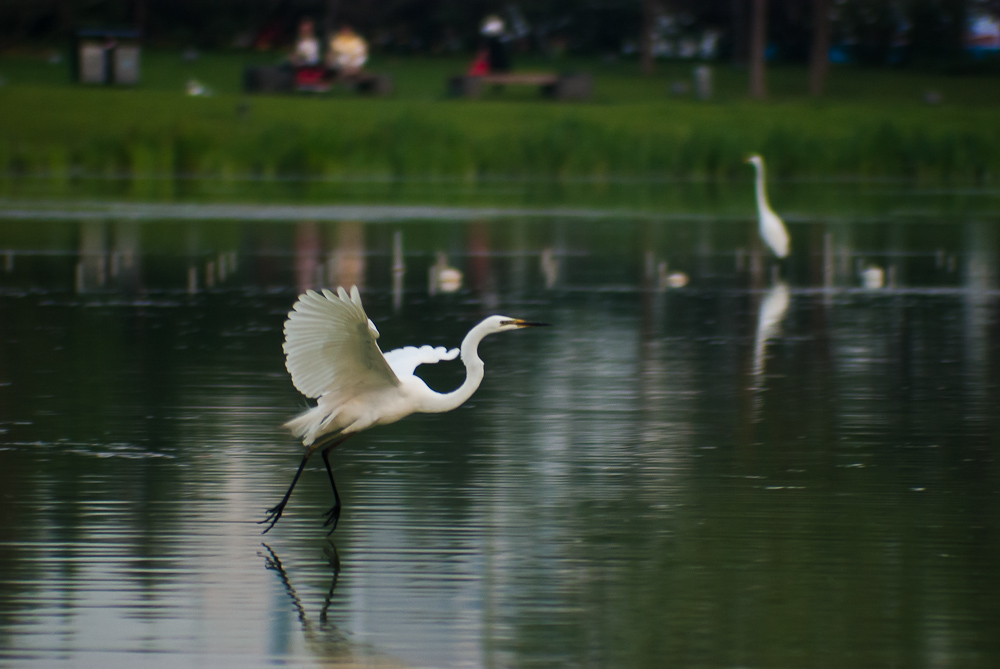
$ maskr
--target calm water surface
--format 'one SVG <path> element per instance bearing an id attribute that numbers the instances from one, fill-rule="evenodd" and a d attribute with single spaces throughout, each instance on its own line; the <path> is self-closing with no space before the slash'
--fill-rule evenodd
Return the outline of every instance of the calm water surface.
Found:
<path id="1" fill-rule="evenodd" d="M 878 666 L 993 667 L 1000 661 L 1000 484 L 998 218 L 897 215 L 883 220 L 804 220 L 792 224 L 793 258 L 779 269 L 761 252 L 749 219 L 608 220 L 567 217 L 474 217 L 467 220 L 250 222 L 175 220 L 165 210 L 155 216 L 6 217 L 0 231 L 0 664 L 15 666 L 257 666 L 266 664 L 408 666 Z M 284 516 L 266 537 L 258 523 L 290 483 L 302 450 L 279 426 L 306 405 L 283 370 L 282 320 L 302 288 L 358 283 L 385 350 L 414 343 L 454 346 L 479 318 L 496 312 L 554 323 L 556 327 L 494 336 L 481 345 L 487 378 L 471 402 L 449 415 L 419 416 L 354 437 L 333 458 L 346 510 L 329 540 L 321 520 L 332 499 L 319 457 L 307 469 Z M 465 371 L 454 362 L 419 369 L 439 391 L 457 387 Z M 447 265 L 464 273 L 457 293 L 435 279 Z"/>

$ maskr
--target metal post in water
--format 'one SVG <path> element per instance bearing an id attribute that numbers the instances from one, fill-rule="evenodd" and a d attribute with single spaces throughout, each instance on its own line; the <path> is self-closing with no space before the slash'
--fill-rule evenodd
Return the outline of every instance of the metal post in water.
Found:
<path id="1" fill-rule="evenodd" d="M 828 290 L 833 287 L 835 273 L 834 262 L 833 239 L 832 233 L 828 231 L 824 233 L 823 250 L 823 273 L 824 287 Z"/>
<path id="2" fill-rule="evenodd" d="M 320 287 L 324 286 L 325 284 L 324 263 L 317 263 L 314 269 L 314 285 Z"/>
<path id="3" fill-rule="evenodd" d="M 545 285 L 547 289 L 552 289 L 558 279 L 559 267 L 559 261 L 555 257 L 552 247 L 546 247 L 543 251 L 540 260 L 541 270 L 545 279 Z"/>
<path id="4" fill-rule="evenodd" d="M 401 230 L 395 230 L 393 237 L 392 283 L 393 289 L 393 308 L 396 313 L 401 309 L 403 293 L 403 283 L 405 271 L 405 267 L 403 249 L 403 238 Z"/>

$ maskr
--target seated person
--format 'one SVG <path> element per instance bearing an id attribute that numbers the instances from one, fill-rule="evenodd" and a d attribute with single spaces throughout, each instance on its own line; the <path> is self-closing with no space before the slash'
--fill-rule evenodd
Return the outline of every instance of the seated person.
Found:
<path id="1" fill-rule="evenodd" d="M 289 58 L 289 62 L 296 67 L 304 67 L 315 66 L 320 63 L 320 46 L 315 34 L 315 26 L 313 21 L 308 18 L 303 18 L 299 24 L 298 37 L 295 49 Z"/>
<path id="2" fill-rule="evenodd" d="M 344 25 L 330 41 L 330 46 L 327 56 L 327 66 L 338 71 L 340 77 L 352 78 L 360 74 L 368 56 L 368 47 L 364 39 L 354 31 L 350 26 Z"/>
<path id="3" fill-rule="evenodd" d="M 489 72 L 501 73 L 508 72 L 511 68 L 511 64 L 504 21 L 498 15 L 489 15 L 483 21 L 480 32 L 485 39 L 488 65 Z"/>
<path id="4" fill-rule="evenodd" d="M 489 51 L 484 48 L 477 51 L 474 59 L 467 72 L 467 76 L 482 76 L 490 74 Z"/>

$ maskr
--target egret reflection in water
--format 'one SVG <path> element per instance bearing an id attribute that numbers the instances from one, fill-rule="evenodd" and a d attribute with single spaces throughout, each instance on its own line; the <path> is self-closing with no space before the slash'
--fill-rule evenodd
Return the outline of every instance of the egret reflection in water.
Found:
<path id="1" fill-rule="evenodd" d="M 753 376 L 758 378 L 764 373 L 766 353 L 766 347 L 769 340 L 776 336 L 787 313 L 790 301 L 790 293 L 788 285 L 783 282 L 779 282 L 769 289 L 762 300 L 760 306 L 755 336 L 753 362 Z"/>
<path id="2" fill-rule="evenodd" d="M 303 600 L 297 593 L 280 559 L 271 546 L 266 543 L 261 543 L 265 550 L 257 554 L 265 558 L 265 568 L 277 573 L 298 614 L 299 619 L 307 633 L 312 629 L 311 620 Z M 323 549 L 332 574 L 330 585 L 319 614 L 319 621 L 322 626 L 327 623 L 330 606 L 338 580 L 341 567 L 340 558 L 335 545 L 330 541 Z"/>
<path id="3" fill-rule="evenodd" d="M 290 601 L 302 631 L 303 637 L 313 653 L 323 656 L 329 661 L 333 660 L 344 663 L 357 660 L 357 652 L 347 636 L 328 617 L 341 570 L 340 558 L 336 546 L 329 541 L 323 550 L 325 566 L 330 569 L 330 583 L 318 612 L 310 610 L 311 598 L 303 595 L 297 590 L 287 569 L 276 551 L 266 543 L 261 544 L 264 549 L 256 553 L 265 560 L 265 568 L 275 573 Z"/>

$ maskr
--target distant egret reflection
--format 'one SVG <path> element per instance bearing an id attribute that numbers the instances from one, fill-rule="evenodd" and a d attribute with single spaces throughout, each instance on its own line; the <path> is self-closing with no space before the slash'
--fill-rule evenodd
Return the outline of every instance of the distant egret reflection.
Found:
<path id="1" fill-rule="evenodd" d="M 755 337 L 753 368 L 753 376 L 758 377 L 764 374 L 767 342 L 777 334 L 786 315 L 790 301 L 790 292 L 788 286 L 783 282 L 779 282 L 768 291 L 761 302 Z"/>

